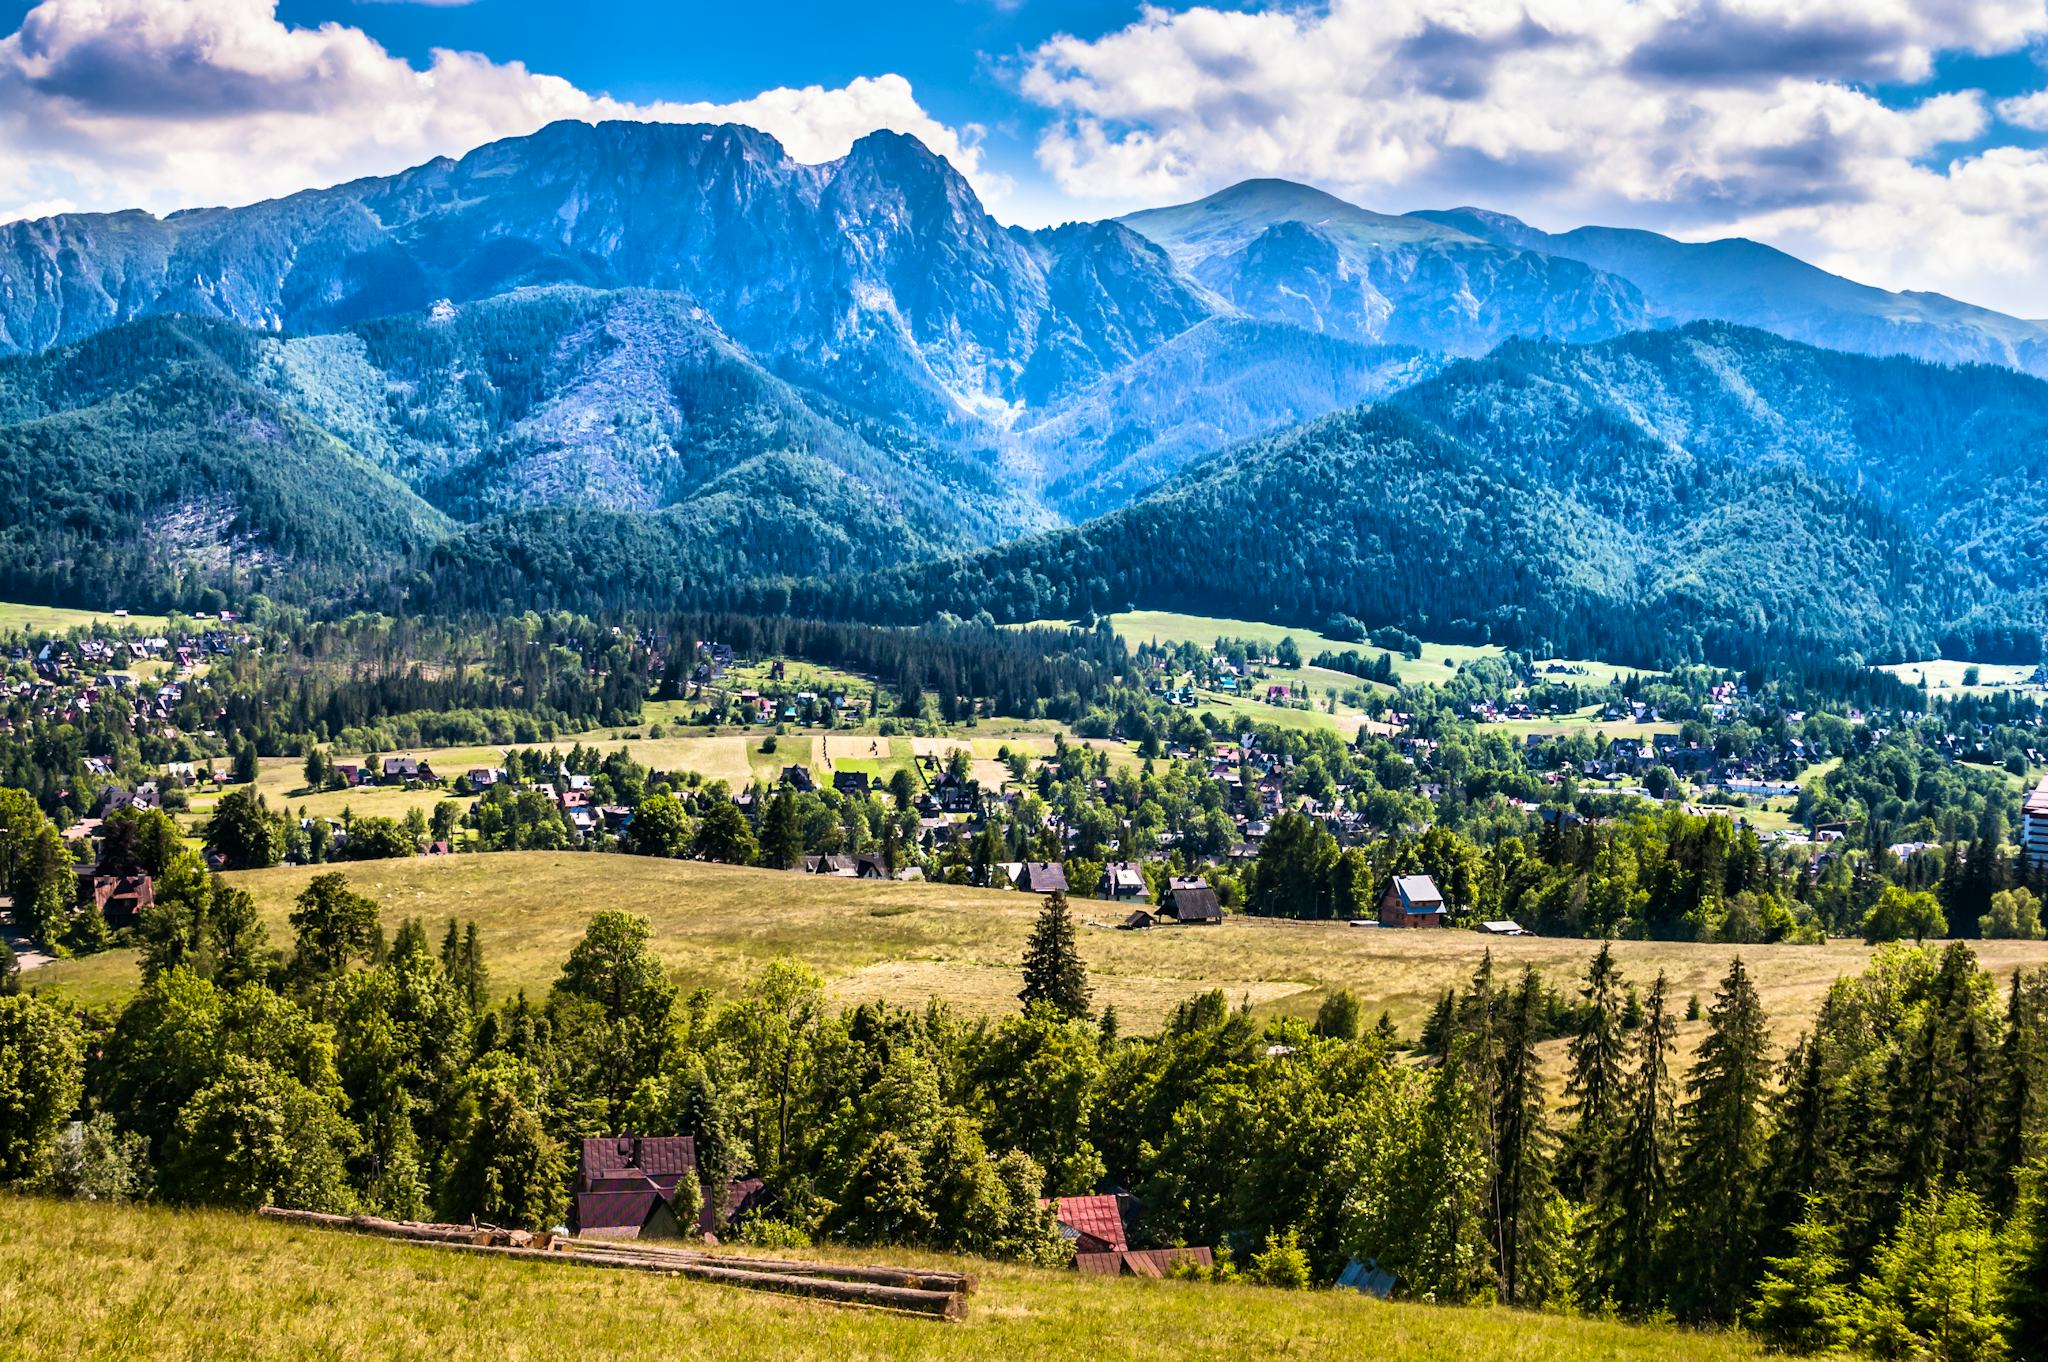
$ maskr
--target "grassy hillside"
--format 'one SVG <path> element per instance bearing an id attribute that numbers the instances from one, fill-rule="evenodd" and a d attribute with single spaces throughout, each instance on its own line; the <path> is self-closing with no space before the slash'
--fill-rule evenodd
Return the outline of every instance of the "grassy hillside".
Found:
<path id="1" fill-rule="evenodd" d="M 672 722 L 678 704 L 652 701 L 647 708 L 648 724 L 633 728 L 611 727 L 567 735 L 532 746 L 566 752 L 578 743 L 609 753 L 623 748 L 633 760 L 663 773 L 692 772 L 741 790 L 756 780 L 773 781 L 787 765 L 806 764 L 824 784 L 838 770 L 861 771 L 884 783 L 898 770 L 914 770 L 917 756 L 947 757 L 957 747 L 968 751 L 973 778 L 994 787 L 1009 778 L 998 756 L 1005 748 L 1042 759 L 1053 753 L 1061 725 L 1051 721 L 992 722 L 945 737 L 882 736 L 843 729 L 826 732 L 797 729 L 776 735 L 774 751 L 762 750 L 768 734 L 759 728 L 708 733 L 701 729 L 676 728 L 657 738 L 648 735 L 653 722 Z M 454 797 L 447 788 L 384 786 L 307 793 L 301 757 L 261 758 L 255 789 L 274 807 L 337 820 L 345 808 L 355 814 L 402 818 L 414 807 L 428 815 L 440 801 Z M 451 782 L 472 768 L 502 766 L 505 744 L 407 749 Z M 1136 764 L 1132 747 L 1114 740 L 1089 739 L 1088 746 L 1108 750 L 1115 765 Z M 195 829 L 217 801 L 213 793 L 195 792 L 187 821 Z M 329 753 L 339 763 L 362 763 L 368 754 L 340 750 Z"/>
<path id="2" fill-rule="evenodd" d="M 463 1256 L 429 1247 L 276 1224 L 245 1216 L 0 1197 L 0 1332 L 26 1357 L 98 1362 L 137 1358 L 351 1362 L 432 1357 L 442 1362 L 665 1362 L 680 1355 L 724 1359 L 909 1359 L 1160 1359 L 1368 1356 L 1392 1362 L 1460 1362 L 1474 1358 L 1561 1362 L 1685 1359 L 1734 1362 L 1761 1354 L 1742 1339 L 1507 1311 L 1377 1302 L 1347 1291 L 1292 1293 L 1262 1288 L 1104 1278 L 976 1261 L 928 1260 L 967 1268 L 978 1280 L 965 1322 L 951 1324 L 845 1309 L 649 1275 Z M 926 1261 L 926 1256 L 891 1250 L 889 1262 Z"/>
<path id="3" fill-rule="evenodd" d="M 969 1014 L 994 1015 L 1015 1010 L 1019 963 L 1040 900 L 1024 894 L 941 885 L 857 881 L 721 865 L 608 855 L 533 852 L 369 862 L 335 867 L 283 867 L 228 876 L 257 899 L 275 944 L 288 943 L 290 902 L 316 873 L 337 868 L 381 904 L 387 932 L 411 915 L 435 928 L 451 916 L 478 922 L 496 991 L 545 991 L 595 910 L 624 907 L 651 920 L 654 946 L 685 985 L 735 991 L 766 961 L 788 955 L 818 968 L 842 1003 L 879 999 L 916 1006 L 936 997 Z M 1443 987 L 1466 981 L 1489 948 L 1504 972 L 1534 964 L 1561 988 L 1577 979 L 1597 945 L 1577 939 L 1495 939 L 1464 931 L 1408 932 L 1237 916 L 1216 927 L 1112 930 L 1122 913 L 1096 900 L 1075 905 L 1097 1005 L 1115 1005 L 1128 1030 L 1150 1030 L 1175 1003 L 1211 987 L 1265 1011 L 1311 1016 L 1328 990 L 1346 986 L 1361 997 L 1370 1016 L 1385 1008 L 1412 1038 Z M 1863 970 L 1872 952 L 1858 942 L 1741 947 L 1783 1044 L 1805 1026 L 1830 981 Z M 1737 948 L 1699 943 L 1616 942 L 1614 951 L 1626 975 L 1646 986 L 1659 970 L 1668 971 L 1675 997 L 1708 1000 Z M 136 984 L 133 952 L 117 951 L 37 970 L 30 983 L 65 986 L 86 1000 L 112 1001 Z M 2020 963 L 2048 962 L 2048 943 L 1981 942 L 1976 947 L 1984 967 L 2001 976 Z"/>
<path id="4" fill-rule="evenodd" d="M 57 634 L 80 628 L 130 629 L 159 632 L 168 627 L 167 617 L 159 615 L 133 614 L 117 618 L 111 610 L 80 609 L 0 602 L 0 635 L 16 633 L 41 634 Z"/>

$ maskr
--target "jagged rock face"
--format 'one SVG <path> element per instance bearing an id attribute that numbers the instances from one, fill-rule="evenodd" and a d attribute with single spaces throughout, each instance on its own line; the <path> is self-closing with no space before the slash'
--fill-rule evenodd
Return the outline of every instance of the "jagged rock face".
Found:
<path id="1" fill-rule="evenodd" d="M 1129 234 L 1108 228 L 1041 246 L 1009 233 L 987 214 L 963 178 L 913 139 L 888 132 L 864 137 L 840 161 L 802 166 L 767 135 L 737 126 L 564 123 L 399 174 L 234 210 L 201 210 L 158 220 L 142 214 L 74 215 L 0 230 L 0 344 L 11 350 L 43 349 L 140 315 L 181 310 L 271 329 L 328 330 L 370 318 L 550 283 L 681 291 L 703 304 L 727 333 L 777 366 L 931 419 L 1049 394 L 1101 377 L 1104 363 L 1155 345 L 1210 311 L 1161 258 L 1135 263 Z"/>

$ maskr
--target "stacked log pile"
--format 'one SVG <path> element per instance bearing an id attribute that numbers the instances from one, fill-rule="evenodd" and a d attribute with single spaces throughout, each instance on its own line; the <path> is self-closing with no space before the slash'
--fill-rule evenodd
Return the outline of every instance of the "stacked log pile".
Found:
<path id="1" fill-rule="evenodd" d="M 945 1320 L 963 1319 L 972 1280 L 966 1274 L 876 1265 L 852 1265 L 732 1256 L 632 1240 L 581 1239 L 493 1227 L 401 1221 L 264 1207 L 259 1214 L 276 1220 L 428 1244 L 457 1252 L 604 1268 L 650 1272 L 747 1289 L 804 1297 L 835 1304 L 889 1310 Z"/>

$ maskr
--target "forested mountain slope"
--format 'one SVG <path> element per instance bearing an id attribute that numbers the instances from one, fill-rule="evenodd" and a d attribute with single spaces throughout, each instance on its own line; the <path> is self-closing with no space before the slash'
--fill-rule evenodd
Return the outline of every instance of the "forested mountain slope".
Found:
<path id="1" fill-rule="evenodd" d="M 983 546 L 1047 521 L 997 482 L 987 462 L 794 386 L 766 371 L 680 295 L 639 290 L 607 293 L 559 285 L 360 324 L 343 332 L 260 343 L 272 386 L 356 448 L 376 458 L 453 516 L 466 521 L 536 507 L 579 504 L 625 511 L 654 511 L 699 497 L 721 478 L 736 486 L 755 478 L 764 496 L 795 461 L 815 461 L 871 498 L 865 513 L 900 517 L 914 544 Z M 776 468 L 747 468 L 766 454 L 784 459 Z"/>
<path id="2" fill-rule="evenodd" d="M 449 520 L 389 473 L 360 457 L 251 378 L 257 365 L 256 340 L 236 327 L 193 319 L 152 319 L 49 353 L 0 361 L 0 589 L 11 599 L 214 608 L 252 592 L 347 599 L 369 589 L 448 532 Z"/>
<path id="3" fill-rule="evenodd" d="M 2041 593 L 2033 575 L 2044 550 L 2043 473 L 2028 460 L 2048 432 L 2048 384 L 2012 373 L 1832 354 L 1741 328 L 1705 324 L 1580 347 L 1515 343 L 1484 359 L 1458 363 L 1378 406 L 1339 414 L 1210 460 L 1135 505 L 1082 525 L 964 558 L 906 567 L 869 582 L 810 587 L 806 607 L 918 617 L 938 608 L 1019 620 L 1141 605 L 1317 623 L 1333 612 L 1446 637 L 1488 638 L 1569 653 L 1651 662 L 1703 656 L 1724 662 L 1856 652 L 1875 658 L 1928 655 L 1940 648 L 2032 660 L 2040 654 Z"/>
<path id="4" fill-rule="evenodd" d="M 0 361 L 0 598 L 62 603 L 211 606 L 257 591 L 308 603 L 398 599 L 431 550 L 465 524 L 492 560 L 545 551 L 549 574 L 619 591 L 637 580 L 639 601 L 752 576 L 864 573 L 927 554 L 991 544 L 1039 521 L 974 459 L 797 389 L 762 370 L 675 296 L 550 288 L 313 337 L 274 338 L 200 318 L 145 318 L 48 353 Z M 439 556 L 462 572 L 465 539 Z"/>

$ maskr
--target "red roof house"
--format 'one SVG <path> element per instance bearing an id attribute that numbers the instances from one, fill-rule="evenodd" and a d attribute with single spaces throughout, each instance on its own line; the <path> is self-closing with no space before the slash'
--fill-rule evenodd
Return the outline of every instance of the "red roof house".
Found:
<path id="1" fill-rule="evenodd" d="M 1077 1253 L 1123 1252 L 1128 1246 L 1122 1208 L 1116 1194 L 1059 1197 L 1052 1205 L 1061 1233 L 1075 1244 Z"/>

